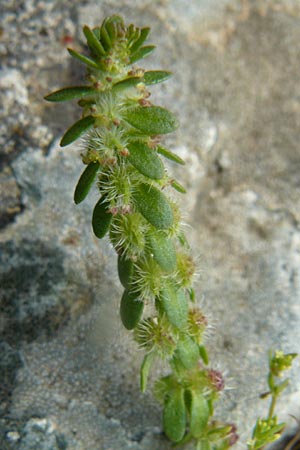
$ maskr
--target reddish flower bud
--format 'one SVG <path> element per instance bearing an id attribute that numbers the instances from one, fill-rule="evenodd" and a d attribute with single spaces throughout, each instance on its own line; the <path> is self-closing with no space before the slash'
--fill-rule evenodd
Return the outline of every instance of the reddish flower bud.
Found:
<path id="1" fill-rule="evenodd" d="M 231 425 L 231 429 L 228 435 L 229 435 L 229 445 L 232 446 L 238 441 L 239 437 L 239 435 L 237 433 L 237 428 L 235 424 L 229 424 Z"/>
<path id="2" fill-rule="evenodd" d="M 221 391 L 223 390 L 225 386 L 225 382 L 222 374 L 220 371 L 212 369 L 209 369 L 208 372 L 208 377 L 214 389 L 218 390 L 216 391 Z"/>
<path id="3" fill-rule="evenodd" d="M 122 148 L 124 149 L 120 150 L 120 154 L 125 157 L 129 156 L 129 152 L 127 148 Z"/>

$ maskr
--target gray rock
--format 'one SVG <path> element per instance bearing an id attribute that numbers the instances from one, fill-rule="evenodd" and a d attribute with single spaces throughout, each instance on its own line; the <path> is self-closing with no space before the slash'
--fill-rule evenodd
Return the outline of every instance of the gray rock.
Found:
<path id="1" fill-rule="evenodd" d="M 63 436 L 56 435 L 55 430 L 55 424 L 51 420 L 36 418 L 31 418 L 27 423 L 24 428 L 23 436 L 19 445 L 20 450 L 25 450 L 29 449 L 34 450 L 38 449 L 45 450 L 63 450 L 67 449 L 67 444 L 64 440 Z"/>
<path id="2" fill-rule="evenodd" d="M 15 216 L 17 214 L 21 212 L 22 208 L 21 200 L 20 195 L 20 191 L 15 179 L 10 168 L 6 166 L 0 173 L 0 228 L 5 227 Z"/>

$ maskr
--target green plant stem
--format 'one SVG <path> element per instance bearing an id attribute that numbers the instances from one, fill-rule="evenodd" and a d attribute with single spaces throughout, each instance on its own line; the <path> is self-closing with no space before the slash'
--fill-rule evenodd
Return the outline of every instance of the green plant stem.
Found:
<path id="1" fill-rule="evenodd" d="M 272 393 L 271 403 L 269 408 L 268 419 L 271 419 L 274 415 L 274 413 L 276 405 L 277 398 L 278 396 L 274 393 Z"/>

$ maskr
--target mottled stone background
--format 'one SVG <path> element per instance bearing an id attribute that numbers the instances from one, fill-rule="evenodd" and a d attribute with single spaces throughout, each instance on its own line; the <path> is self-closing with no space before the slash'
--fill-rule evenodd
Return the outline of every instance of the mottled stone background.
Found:
<path id="1" fill-rule="evenodd" d="M 119 323 L 118 306 L 121 291 L 116 272 L 116 258 L 107 241 L 98 241 L 91 232 L 91 211 L 96 198 L 95 191 L 83 205 L 75 206 L 72 199 L 74 186 L 81 172 L 80 149 L 76 144 L 60 150 L 58 143 L 63 131 L 80 115 L 76 104 L 51 105 L 43 101 L 43 96 L 55 88 L 80 83 L 84 69 L 67 55 L 66 47 L 83 48 L 82 24 L 98 25 L 105 16 L 116 13 L 124 15 L 126 22 L 152 27 L 151 42 L 157 45 L 157 52 L 144 62 L 147 68 L 172 70 L 175 76 L 167 83 L 153 88 L 153 97 L 157 103 L 172 109 L 180 119 L 181 128 L 165 141 L 188 162 L 184 169 L 170 166 L 170 170 L 189 191 L 182 203 L 188 234 L 199 268 L 197 295 L 213 325 L 209 342 L 213 365 L 227 373 L 227 386 L 217 414 L 238 424 L 241 437 L 239 448 L 243 448 L 257 415 L 266 412 L 267 402 L 257 398 L 266 388 L 267 354 L 268 348 L 281 348 L 285 351 L 299 351 L 300 333 L 300 148 L 300 7 L 299 0 L 189 0 L 48 1 L 36 0 L 1 0 L 0 5 L 0 90 L 1 102 L 0 140 L 1 150 L 0 179 L 0 309 L 0 443 L 1 450 L 167 450 L 172 448 L 161 432 L 160 411 L 150 392 L 142 396 L 138 389 L 138 368 L 142 356 Z M 292 428 L 296 423 L 288 414 L 300 418 L 299 367 L 298 361 L 291 373 L 292 383 L 279 405 L 280 418 L 286 418 Z"/>

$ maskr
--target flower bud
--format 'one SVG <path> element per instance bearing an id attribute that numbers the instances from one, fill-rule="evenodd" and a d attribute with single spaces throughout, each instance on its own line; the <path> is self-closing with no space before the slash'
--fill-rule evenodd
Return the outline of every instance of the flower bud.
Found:
<path id="1" fill-rule="evenodd" d="M 225 386 L 225 382 L 222 374 L 220 371 L 213 369 L 209 369 L 208 372 L 208 379 L 213 390 L 219 392 L 223 390 Z"/>

